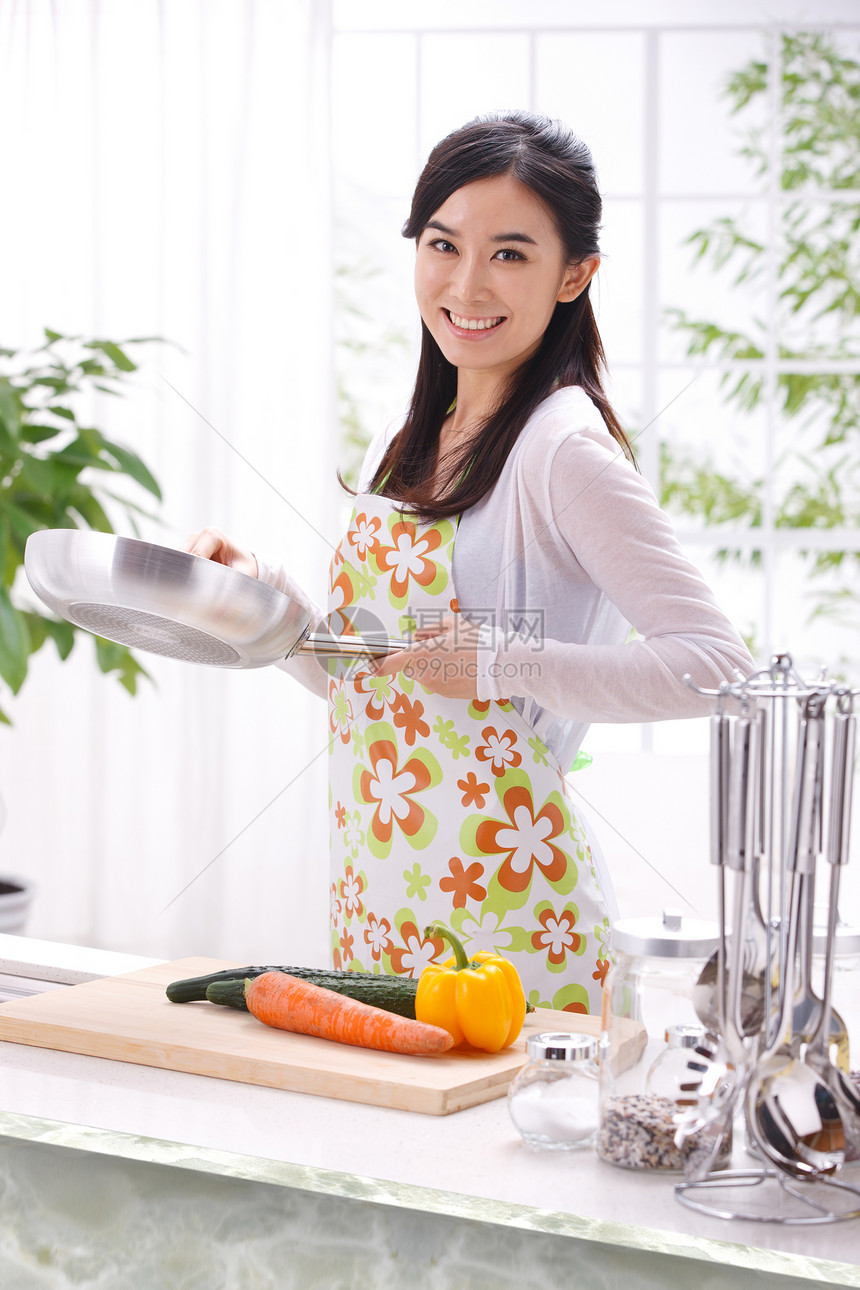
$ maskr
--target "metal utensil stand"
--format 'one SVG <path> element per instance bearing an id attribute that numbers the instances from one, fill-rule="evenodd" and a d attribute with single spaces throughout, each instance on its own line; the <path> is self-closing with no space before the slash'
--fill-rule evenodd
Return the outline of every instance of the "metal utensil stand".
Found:
<path id="1" fill-rule="evenodd" d="M 690 1085 L 696 1104 L 680 1117 L 677 1142 L 696 1134 L 684 1180 L 674 1186 L 678 1200 L 691 1209 L 718 1218 L 807 1226 L 860 1218 L 860 1187 L 837 1176 L 847 1161 L 860 1157 L 860 1094 L 848 1075 L 848 1031 L 830 1003 L 840 874 L 848 856 L 856 724 L 853 701 L 859 692 L 820 674 L 813 683 L 801 678 L 789 654 L 778 654 L 766 668 L 713 691 L 690 687 L 716 700 L 711 723 L 711 861 L 718 866 L 720 939 L 716 960 L 716 984 L 702 973 L 695 1006 L 711 1032 L 690 1062 Z M 830 866 L 828 922 L 821 998 L 813 991 L 811 975 L 815 869 L 822 856 Z M 750 1154 L 763 1163 L 753 1168 L 721 1171 L 713 1168 L 722 1135 L 736 1109 L 743 1105 Z M 727 917 L 728 883 L 733 894 L 731 922 Z"/>

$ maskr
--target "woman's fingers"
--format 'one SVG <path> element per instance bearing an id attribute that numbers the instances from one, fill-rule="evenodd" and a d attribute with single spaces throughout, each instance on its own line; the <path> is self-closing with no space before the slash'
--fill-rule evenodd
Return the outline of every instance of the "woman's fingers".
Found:
<path id="1" fill-rule="evenodd" d="M 446 623 L 441 633 L 439 627 L 416 631 L 412 644 L 373 662 L 370 666 L 371 673 L 378 676 L 392 676 L 401 672 L 423 686 L 429 691 L 452 697 L 474 698 L 476 694 L 477 672 L 477 646 L 472 632 L 455 631 L 453 624 Z"/>
<path id="2" fill-rule="evenodd" d="M 374 676 L 392 676 L 405 669 L 410 657 L 410 650 L 398 650 L 383 656 L 372 659 L 368 664 L 368 669 Z"/>
<path id="3" fill-rule="evenodd" d="M 221 547 L 224 537 L 218 529 L 209 528 L 190 534 L 186 539 L 182 549 L 188 552 L 209 559 L 213 559 Z"/>
<path id="4" fill-rule="evenodd" d="M 227 566 L 253 577 L 257 577 L 258 569 L 256 558 L 254 554 L 239 547 L 222 531 L 214 527 L 207 527 L 195 533 L 190 534 L 183 545 L 185 551 Z"/>

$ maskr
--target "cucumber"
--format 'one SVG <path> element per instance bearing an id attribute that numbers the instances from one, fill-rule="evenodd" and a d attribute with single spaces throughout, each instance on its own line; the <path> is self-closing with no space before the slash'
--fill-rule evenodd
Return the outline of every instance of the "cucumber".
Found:
<path id="1" fill-rule="evenodd" d="M 418 981 L 405 977 L 377 975 L 365 972 L 331 972 L 302 973 L 302 979 L 342 995 L 409 1019 L 415 1020 L 415 999 Z M 244 978 L 211 982 L 206 991 L 206 999 L 212 1003 L 247 1011 Z M 280 972 L 288 969 L 273 969 Z M 298 973 L 290 972 L 294 977 Z"/>
<path id="2" fill-rule="evenodd" d="M 207 987 L 206 997 L 209 1002 L 241 1010 L 248 1011 L 245 994 L 246 979 L 236 979 L 213 982 Z"/>
<path id="3" fill-rule="evenodd" d="M 217 981 L 226 981 L 258 976 L 265 972 L 279 970 L 301 975 L 308 973 L 313 973 L 313 969 L 287 968 L 272 965 L 270 966 L 249 966 L 226 969 L 216 973 L 175 981 L 167 986 L 166 993 L 169 1000 L 175 1003 L 205 1001 L 207 985 Z"/>
<path id="4" fill-rule="evenodd" d="M 403 976 L 387 975 L 332 969 L 317 969 L 289 966 L 246 966 L 174 982 L 167 986 L 166 995 L 172 1002 L 181 1003 L 205 1000 L 244 1010 L 244 980 L 271 971 L 283 972 L 410 1019 L 415 1019 L 415 997 L 419 980 Z"/>

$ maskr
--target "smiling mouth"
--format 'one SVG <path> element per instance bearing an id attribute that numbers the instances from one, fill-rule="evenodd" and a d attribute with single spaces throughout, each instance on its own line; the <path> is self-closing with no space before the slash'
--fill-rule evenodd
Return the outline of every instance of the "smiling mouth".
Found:
<path id="1" fill-rule="evenodd" d="M 461 330 L 486 332 L 494 329 L 505 321 L 505 317 L 501 316 L 490 318 L 468 318 L 454 314 L 451 310 L 445 310 L 447 316 L 453 325 Z"/>

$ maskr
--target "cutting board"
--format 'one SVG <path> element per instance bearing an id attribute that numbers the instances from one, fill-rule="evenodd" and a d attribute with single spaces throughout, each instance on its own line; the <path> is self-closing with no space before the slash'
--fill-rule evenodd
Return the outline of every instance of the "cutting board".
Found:
<path id="1" fill-rule="evenodd" d="M 540 1009 L 528 1015 L 521 1037 L 509 1048 L 495 1055 L 461 1051 L 430 1057 L 409 1056 L 370 1050 L 270 1029 L 248 1014 L 204 1002 L 179 1005 L 167 1001 L 164 988 L 172 981 L 242 965 L 208 958 L 187 958 L 34 996 L 0 1005 L 0 1040 L 265 1086 L 442 1116 L 504 1095 L 513 1077 L 526 1061 L 527 1036 L 543 1031 L 583 1032 L 597 1037 L 601 1025 L 598 1017 Z M 638 1023 L 630 1022 L 626 1064 L 633 1064 L 645 1046 L 645 1031 Z"/>

